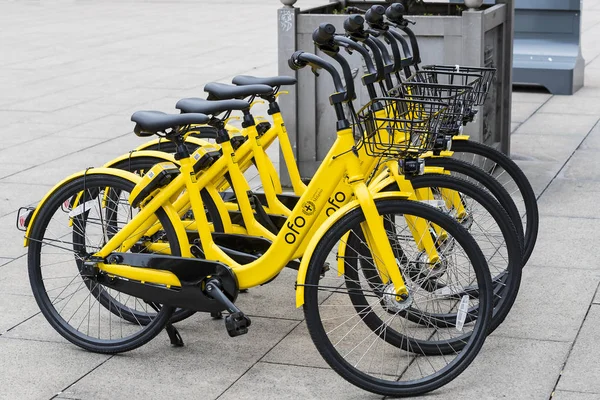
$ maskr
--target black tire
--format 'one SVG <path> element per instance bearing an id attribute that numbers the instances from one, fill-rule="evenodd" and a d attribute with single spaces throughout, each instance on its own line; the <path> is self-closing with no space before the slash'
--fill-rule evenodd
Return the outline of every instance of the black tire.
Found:
<path id="1" fill-rule="evenodd" d="M 141 175 L 148 171 L 154 165 L 160 162 L 164 162 L 164 160 L 159 158 L 148 156 L 144 156 L 142 157 L 132 157 L 126 160 L 123 160 L 111 166 L 113 168 L 121 169 Z M 206 189 L 201 190 L 201 196 L 206 210 L 209 222 L 212 222 L 215 232 L 224 232 L 224 226 L 215 202 Z M 195 311 L 178 308 L 174 311 L 169 323 L 176 323 L 186 319 L 195 314 Z M 171 143 L 170 141 L 166 143 Z M 181 253 L 176 254 L 180 255 Z"/>
<path id="2" fill-rule="evenodd" d="M 532 187 L 526 176 L 517 164 L 507 156 L 499 151 L 489 146 L 470 140 L 455 140 L 452 144 L 452 149 L 455 153 L 455 157 L 459 157 L 467 160 L 480 167 L 488 173 L 496 178 L 506 189 L 510 193 L 516 198 L 515 202 L 520 213 L 523 227 L 525 234 L 525 241 L 523 259 L 523 265 L 525 265 L 532 253 L 537 239 L 539 224 L 539 216 L 538 212 L 537 199 Z"/>
<path id="3" fill-rule="evenodd" d="M 521 245 L 524 249 L 525 243 L 525 238 L 519 211 L 513 199 L 507 191 L 497 180 L 475 165 L 461 160 L 448 158 L 429 158 L 425 160 L 427 166 L 442 167 L 453 175 L 464 179 L 473 184 L 485 189 L 492 194 L 509 215 L 517 231 Z"/>
<path id="4" fill-rule="evenodd" d="M 473 360 L 481 348 L 487 334 L 492 314 L 492 301 L 491 280 L 484 257 L 476 243 L 466 230 L 452 219 L 433 208 L 422 203 L 395 199 L 387 199 L 376 202 L 380 215 L 389 217 L 389 215 L 414 216 L 441 227 L 455 239 L 457 244 L 454 250 L 468 266 L 461 265 L 469 270 L 468 285 L 476 284 L 480 291 L 476 299 L 466 295 L 467 305 L 472 302 L 478 303 L 478 317 L 468 325 L 469 335 L 458 332 L 456 327 L 440 332 L 444 328 L 425 332 L 422 325 L 415 324 L 396 314 L 390 316 L 386 310 L 374 311 L 381 307 L 380 300 L 375 294 L 367 296 L 374 304 L 366 305 L 362 313 L 357 313 L 348 296 L 356 291 L 348 286 L 343 272 L 337 270 L 336 245 L 346 233 L 358 228 L 365 219 L 361 209 L 352 210 L 335 223 L 321 239 L 310 259 L 305 282 L 305 300 L 304 309 L 308 330 L 319 352 L 331 367 L 347 381 L 370 392 L 388 396 L 416 396 L 436 389 L 455 379 Z M 388 331 L 388 324 L 375 331 L 361 322 L 366 314 L 377 312 L 386 315 L 389 323 L 398 323 L 407 330 L 401 348 L 387 344 L 384 339 Z M 456 352 L 453 359 L 447 355 L 435 358 L 434 363 L 421 361 L 445 343 L 444 335 L 465 336 L 465 344 L 462 349 Z M 411 306 L 416 307 L 416 303 L 418 287 L 411 287 Z M 367 352 L 372 349 L 381 353 L 365 360 Z M 351 327 L 350 332 L 340 332 L 340 327 L 348 323 Z M 329 261 L 330 269 L 321 277 L 323 265 Z M 368 283 L 361 282 L 361 291 L 370 292 Z M 357 338 L 358 345 L 342 343 Z M 342 321 L 342 325 L 332 328 L 335 320 Z M 456 301 L 449 301 L 448 307 L 454 308 Z M 358 362 L 344 358 L 352 358 L 355 351 Z M 435 371 L 435 365 L 446 364 Z M 358 337 L 363 332 L 367 338 Z M 383 370 L 390 367 L 395 372 Z M 364 360 L 367 366 L 360 365 Z M 415 357 L 413 353 L 422 354 Z"/>
<path id="5" fill-rule="evenodd" d="M 87 350 L 100 353 L 117 353 L 129 351 L 141 346 L 156 336 L 167 324 L 174 308 L 150 303 L 136 297 L 127 295 L 124 304 L 119 292 L 107 288 L 93 278 L 85 278 L 81 276 L 82 260 L 87 256 L 83 252 L 90 254 L 97 250 L 106 239 L 105 226 L 95 237 L 90 224 L 89 230 L 83 233 L 87 244 L 83 250 L 80 243 L 64 241 L 73 237 L 73 230 L 86 225 L 94 215 L 98 221 L 102 220 L 102 212 L 92 215 L 92 210 L 70 208 L 76 198 L 89 202 L 97 200 L 101 209 L 101 200 L 110 202 L 104 194 L 104 188 L 126 192 L 130 192 L 134 186 L 132 182 L 119 177 L 103 174 L 95 174 L 73 179 L 54 192 L 41 207 L 31 229 L 28 257 L 28 268 L 30 281 L 33 293 L 42 313 L 57 332 L 74 344 Z M 146 307 L 147 321 L 132 324 L 123 316 L 113 321 L 114 310 L 101 306 L 101 302 L 123 308 L 123 304 L 128 305 L 130 297 L 134 299 L 132 305 L 135 310 L 130 307 L 132 315 L 138 312 L 137 306 Z M 164 228 L 164 233 L 172 244 L 177 242 L 172 226 L 163 210 L 158 210 L 157 216 Z M 61 313 L 70 314 L 74 307 L 65 310 L 73 298 L 84 296 L 83 300 L 68 319 Z M 79 311 L 87 300 L 89 310 L 82 317 Z M 140 329 L 123 337 L 123 332 L 131 329 Z M 99 326 L 108 316 L 108 328 Z M 79 329 L 87 319 L 86 333 Z M 98 318 L 90 316 L 96 310 L 97 302 Z M 65 292 L 77 284 L 75 291 Z M 90 280 L 95 283 L 90 291 Z M 98 337 L 92 337 L 96 332 L 96 320 Z M 91 242 L 94 237 L 97 241 L 99 236 L 99 242 Z M 72 271 L 64 276 L 68 268 Z M 115 338 L 120 331 L 121 338 Z M 98 244 L 89 246 L 88 242 Z M 116 299 L 114 303 L 110 303 L 111 299 Z M 80 325 L 74 325 L 81 319 Z M 119 327 L 112 328 L 119 323 Z"/>

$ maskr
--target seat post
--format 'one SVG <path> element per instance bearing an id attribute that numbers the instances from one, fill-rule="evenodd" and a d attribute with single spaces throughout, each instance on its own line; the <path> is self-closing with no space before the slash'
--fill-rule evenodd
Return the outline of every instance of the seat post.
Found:
<path id="1" fill-rule="evenodd" d="M 208 122 L 208 126 L 209 125 L 213 127 L 217 130 L 216 142 L 220 144 L 225 142 L 230 141 L 230 139 L 229 134 L 225 128 L 225 125 L 222 120 L 214 117 Z"/>
<path id="2" fill-rule="evenodd" d="M 174 157 L 176 161 L 185 158 L 189 158 L 190 156 L 189 150 L 185 144 L 185 141 L 182 134 L 175 134 L 171 139 L 176 145 L 176 152 Z"/>
<path id="3" fill-rule="evenodd" d="M 254 118 L 250 112 L 250 108 L 242 110 L 243 114 L 243 119 L 242 126 L 243 128 L 247 128 L 255 125 L 255 122 Z"/>

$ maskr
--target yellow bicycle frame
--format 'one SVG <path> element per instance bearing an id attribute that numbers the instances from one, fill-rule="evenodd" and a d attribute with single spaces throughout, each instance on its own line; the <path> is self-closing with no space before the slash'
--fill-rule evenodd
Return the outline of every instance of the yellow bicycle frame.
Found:
<path id="1" fill-rule="evenodd" d="M 285 226 L 275 238 L 269 250 L 259 259 L 249 264 L 241 265 L 230 258 L 214 243 L 210 231 L 206 229 L 197 229 L 207 259 L 223 262 L 232 268 L 236 275 L 240 289 L 250 288 L 267 282 L 278 274 L 288 261 L 302 256 L 307 249 L 310 232 L 317 231 L 319 218 L 328 205 L 328 201 L 335 188 L 331 181 L 345 181 L 351 189 L 351 194 L 356 199 L 348 205 L 349 209 L 360 207 L 367 216 L 362 228 L 384 282 L 391 280 L 398 294 L 406 294 L 407 290 L 399 270 L 380 216 L 375 206 L 374 197 L 367 188 L 358 156 L 350 150 L 354 145 L 352 129 L 338 130 L 338 137 L 307 189 L 289 217 Z M 158 221 L 154 213 L 162 207 L 173 224 L 184 256 L 189 256 L 189 244 L 184 227 L 172 203 L 173 198 L 181 195 L 184 187 L 199 227 L 208 224 L 198 184 L 205 174 L 211 171 L 212 167 L 197 177 L 190 158 L 183 158 L 181 162 L 181 174 L 159 191 L 155 197 L 98 252 L 94 255 L 105 259 L 112 251 L 127 251 Z M 97 267 L 109 274 L 148 283 L 178 287 L 179 283 L 175 275 L 166 271 L 100 263 Z M 229 172 L 233 179 L 243 176 L 235 159 Z M 224 152 L 233 151 L 229 142 L 223 142 L 222 147 Z M 409 194 L 400 194 L 399 198 L 408 198 Z"/>

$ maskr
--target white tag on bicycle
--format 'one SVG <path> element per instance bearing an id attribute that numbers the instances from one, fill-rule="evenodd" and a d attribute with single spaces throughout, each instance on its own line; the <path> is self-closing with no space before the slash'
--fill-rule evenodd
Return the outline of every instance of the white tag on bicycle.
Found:
<path id="1" fill-rule="evenodd" d="M 87 211 L 91 210 L 94 206 L 97 207 L 97 200 L 90 200 L 80 205 L 73 209 L 69 212 L 69 217 L 72 218 L 76 216 L 80 215 Z"/>
<path id="2" fill-rule="evenodd" d="M 458 311 L 456 321 L 456 328 L 457 330 L 462 332 L 467 315 L 469 307 L 469 297 L 468 295 L 464 295 L 461 299 L 458 309 Z"/>
<path id="3" fill-rule="evenodd" d="M 436 208 L 442 208 L 446 205 L 445 204 L 444 200 L 422 200 L 418 202 L 420 202 L 424 204 L 426 204 Z"/>
<path id="4" fill-rule="evenodd" d="M 435 290 L 431 293 L 437 296 L 454 296 L 456 295 L 464 292 L 464 287 L 462 286 L 452 285 L 448 285 L 436 290 Z"/>
<path id="5" fill-rule="evenodd" d="M 460 65 L 457 64 L 456 66 L 455 64 L 456 72 L 460 72 Z"/>

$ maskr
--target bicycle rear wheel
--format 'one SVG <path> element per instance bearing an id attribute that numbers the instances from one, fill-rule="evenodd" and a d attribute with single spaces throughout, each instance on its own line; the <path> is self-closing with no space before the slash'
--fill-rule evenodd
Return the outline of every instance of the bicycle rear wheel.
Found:
<path id="1" fill-rule="evenodd" d="M 173 308 L 154 303 L 107 288 L 96 277 L 83 273 L 84 263 L 91 255 L 100 249 L 135 211 L 128 205 L 127 196 L 135 185 L 131 181 L 115 176 L 100 174 L 91 174 L 70 181 L 54 192 L 41 207 L 31 229 L 28 257 L 29 277 L 34 296 L 43 314 L 57 332 L 74 344 L 88 350 L 101 353 L 117 353 L 132 350 L 148 342 L 164 328 L 173 312 Z M 170 251 L 179 255 L 179 248 L 173 228 L 164 211 L 158 210 L 157 216 L 164 229 L 155 239 L 163 246 L 172 244 Z"/>
<path id="2" fill-rule="evenodd" d="M 311 257 L 306 277 L 304 310 L 309 333 L 319 352 L 332 368 L 349 382 L 371 392 L 391 396 L 414 396 L 439 388 L 454 379 L 472 362 L 484 342 L 491 319 L 492 305 L 491 279 L 483 254 L 467 231 L 449 217 L 431 207 L 421 203 L 399 200 L 376 201 L 379 214 L 396 225 L 392 247 L 402 246 L 402 260 L 397 259 L 397 264 L 409 290 L 409 297 L 402 301 L 397 300 L 393 288 L 387 287 L 383 290 L 384 300 L 362 276 L 357 281 L 349 277 L 346 268 L 351 268 L 345 259 L 337 260 L 337 243 L 358 228 L 365 219 L 361 209 L 353 210 L 336 222 L 321 239 Z M 420 251 L 407 224 L 411 217 L 426 222 L 430 228 L 435 224 L 446 230 L 456 243 L 452 250 L 453 262 L 449 276 L 454 287 L 478 287 L 478 295 L 466 294 L 460 299 L 424 290 L 419 282 L 411 280 L 407 267 L 418 262 Z M 440 311 L 456 314 L 455 323 L 449 327 L 437 327 L 432 323 L 413 323 L 401 315 L 409 307 L 419 311 L 424 321 Z M 386 334 L 392 330 L 402 339 L 398 346 L 386 342 Z M 375 314 L 381 323 L 376 329 L 367 325 L 363 320 Z M 459 337 L 465 344 L 451 353 L 446 350 Z M 351 296 L 359 296 L 364 302 L 358 310 Z M 478 309 L 477 313 L 465 323 L 469 309 Z M 322 265 L 330 264 L 330 270 L 322 276 Z"/>

